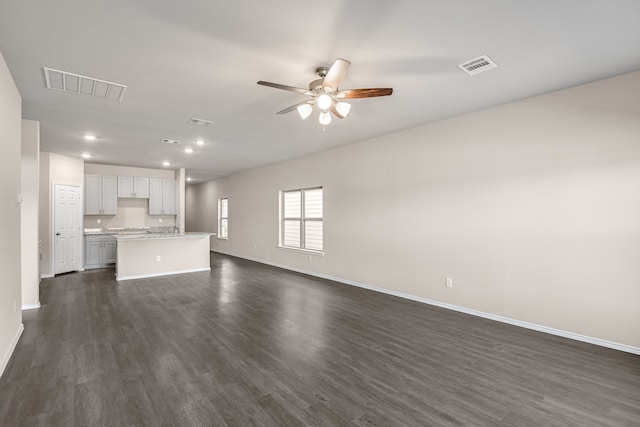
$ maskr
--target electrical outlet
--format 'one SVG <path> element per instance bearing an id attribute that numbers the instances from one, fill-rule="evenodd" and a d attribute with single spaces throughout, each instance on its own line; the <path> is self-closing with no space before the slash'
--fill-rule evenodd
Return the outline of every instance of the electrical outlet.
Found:
<path id="1" fill-rule="evenodd" d="M 448 277 L 446 279 L 446 283 L 445 283 L 447 288 L 453 288 L 453 279 Z"/>
<path id="2" fill-rule="evenodd" d="M 101 224 L 101 220 L 99 217 L 97 220 L 97 224 Z"/>
<path id="3" fill-rule="evenodd" d="M 161 256 L 159 255 L 155 257 L 156 262 L 161 262 Z"/>
<path id="4" fill-rule="evenodd" d="M 257 244 L 256 245 L 255 243 L 253 248 L 255 252 L 257 249 Z"/>
<path id="5" fill-rule="evenodd" d="M 163 223 L 163 219 L 162 218 L 158 218 L 158 223 L 161 224 Z"/>

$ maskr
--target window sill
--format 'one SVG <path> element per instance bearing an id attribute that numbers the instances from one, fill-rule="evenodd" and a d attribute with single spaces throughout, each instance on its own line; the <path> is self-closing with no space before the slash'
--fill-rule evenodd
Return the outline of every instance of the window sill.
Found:
<path id="1" fill-rule="evenodd" d="M 311 250 L 307 249 L 290 247 L 279 245 L 278 248 L 295 252 L 304 253 L 304 254 L 320 256 L 324 256 L 324 252 L 322 251 Z"/>

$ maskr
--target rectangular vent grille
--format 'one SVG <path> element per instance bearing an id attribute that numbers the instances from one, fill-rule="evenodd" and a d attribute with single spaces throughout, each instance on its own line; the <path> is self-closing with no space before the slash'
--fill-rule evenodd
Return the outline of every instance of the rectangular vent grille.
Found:
<path id="1" fill-rule="evenodd" d="M 43 67 L 45 76 L 46 87 L 50 89 L 62 91 L 81 95 L 85 95 L 117 102 L 121 102 L 124 96 L 127 86 L 94 78 L 90 77 Z"/>
<path id="2" fill-rule="evenodd" d="M 457 66 L 462 70 L 465 71 L 468 75 L 472 76 L 480 73 L 486 71 L 497 68 L 497 64 L 490 58 L 485 55 L 478 58 L 471 60 Z"/>
<path id="3" fill-rule="evenodd" d="M 189 124 L 201 126 L 210 126 L 214 122 L 207 120 L 195 118 L 191 118 L 188 122 Z"/>
<path id="4" fill-rule="evenodd" d="M 169 138 L 165 138 L 161 140 L 163 143 L 172 144 L 178 144 L 182 141 L 170 139 Z"/>

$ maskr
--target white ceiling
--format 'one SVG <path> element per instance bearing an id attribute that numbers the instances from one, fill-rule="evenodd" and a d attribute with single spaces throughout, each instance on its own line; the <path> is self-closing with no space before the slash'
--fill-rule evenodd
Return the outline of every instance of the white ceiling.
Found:
<path id="1" fill-rule="evenodd" d="M 41 122 L 41 150 L 77 157 L 90 151 L 92 162 L 157 168 L 167 159 L 176 167 L 184 167 L 195 180 L 209 179 L 389 133 L 519 99 L 640 69 L 640 1 L 636 0 L 353 0 L 312 2 L 296 0 L 251 1 L 161 0 L 3 0 L 0 4 L 0 47 L 23 99 L 23 117 Z M 335 119 L 325 130 L 317 121 L 317 113 L 303 122 L 296 112 L 279 116 L 274 113 L 304 99 L 303 95 L 257 85 L 259 79 L 305 88 L 315 77 L 314 68 L 331 65 L 336 58 L 350 59 L 352 66 L 340 88 L 394 87 L 391 97 L 352 100 L 351 116 L 343 120 Z M 123 101 L 119 103 L 45 89 L 43 66 L 128 85 Z M 456 65 L 485 54 L 499 64 L 498 68 L 470 78 Z M 208 143 L 190 155 L 182 150 L 199 137 Z M 198 127 L 186 123 L 192 117 L 213 120 L 212 127 Z M 160 143 L 164 137 L 183 141 L 178 147 Z M 81 138 L 88 131 L 100 138 L 91 144 Z"/>

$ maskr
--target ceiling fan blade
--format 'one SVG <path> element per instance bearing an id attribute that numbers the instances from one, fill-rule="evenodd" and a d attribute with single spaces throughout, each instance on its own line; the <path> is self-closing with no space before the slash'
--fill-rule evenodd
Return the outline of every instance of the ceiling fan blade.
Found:
<path id="1" fill-rule="evenodd" d="M 300 102 L 282 110 L 276 113 L 276 114 L 281 115 L 286 114 L 297 109 L 300 105 L 307 104 L 311 104 L 314 102 L 311 100 L 306 100 L 301 102 Z"/>
<path id="2" fill-rule="evenodd" d="M 338 87 L 345 77 L 349 69 L 351 64 L 349 61 L 342 59 L 337 59 L 331 67 L 324 78 L 322 85 L 323 89 L 328 87 L 336 91 L 338 90 Z"/>
<path id="3" fill-rule="evenodd" d="M 352 89 L 341 91 L 335 96 L 338 98 L 343 99 L 366 98 L 384 96 L 390 96 L 393 92 L 393 88 L 367 88 L 365 89 Z"/>
<path id="4" fill-rule="evenodd" d="M 308 94 L 308 89 L 299 88 L 270 82 L 262 81 L 258 81 L 257 84 L 274 88 L 290 91 L 304 94 Z"/>

